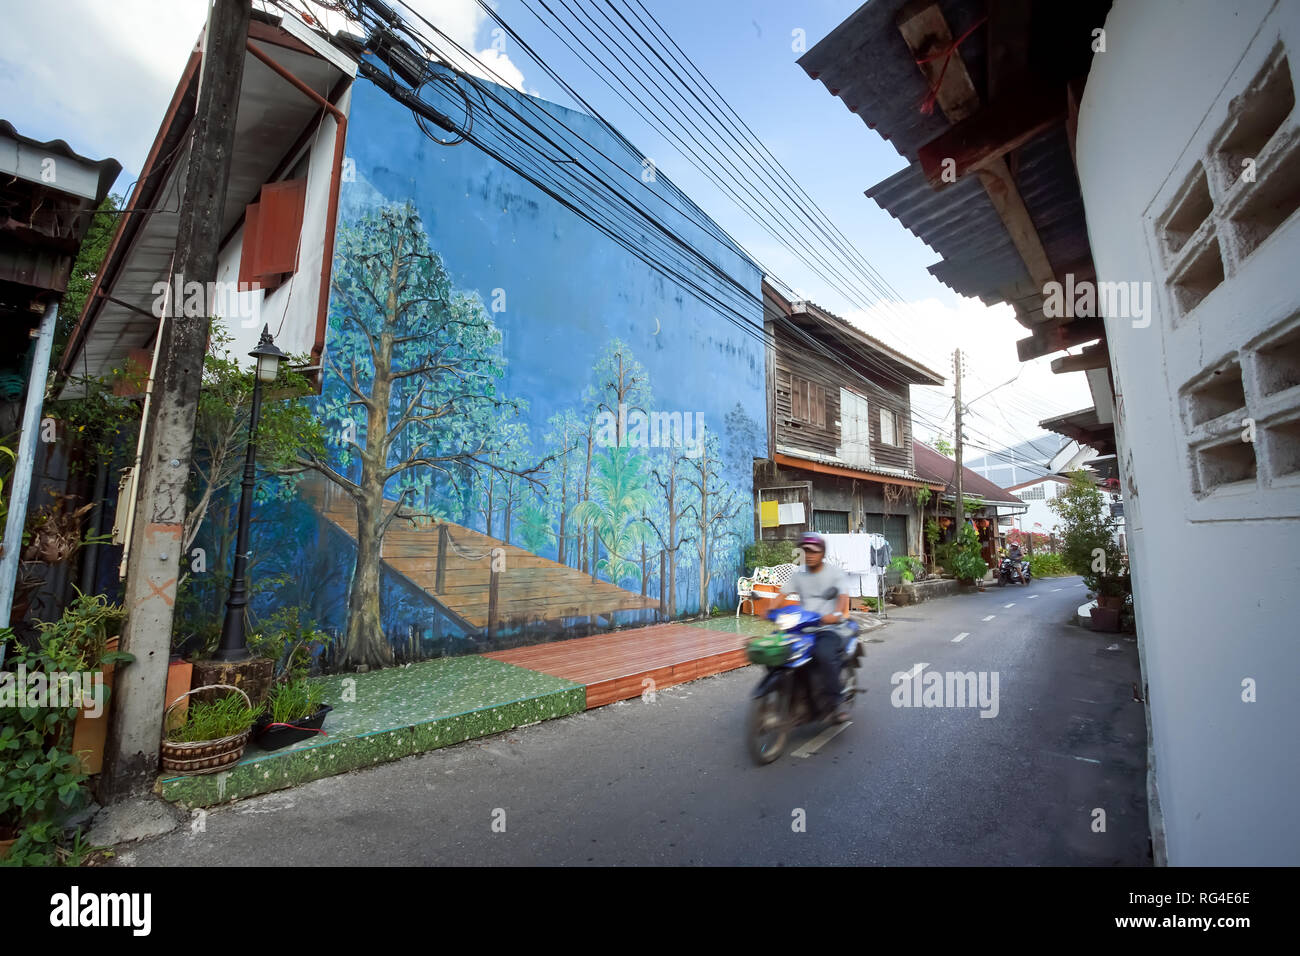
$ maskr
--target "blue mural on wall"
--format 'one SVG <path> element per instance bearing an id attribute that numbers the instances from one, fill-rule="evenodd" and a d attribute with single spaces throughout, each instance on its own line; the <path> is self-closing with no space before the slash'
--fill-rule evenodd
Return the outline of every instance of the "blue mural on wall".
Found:
<path id="1" fill-rule="evenodd" d="M 285 562 L 303 580 L 348 580 L 327 599 L 308 597 L 320 621 L 344 633 L 347 663 L 382 665 L 427 637 L 439 649 L 481 650 L 485 635 L 497 642 L 543 639 L 583 626 L 649 622 L 735 602 L 734 574 L 752 531 L 752 459 L 766 456 L 765 354 L 762 343 L 474 145 L 439 146 L 418 130 L 409 112 L 367 83 L 353 88 L 347 151 L 349 174 L 341 192 L 322 391 L 315 405 L 329 435 L 325 482 L 305 483 L 284 519 L 318 523 L 297 557 L 287 548 Z M 735 246 L 681 214 L 664 213 L 663 225 L 752 293 L 751 321 L 761 328 L 760 272 Z M 612 136 L 588 116 L 541 104 L 609 155 L 618 152 Z"/>

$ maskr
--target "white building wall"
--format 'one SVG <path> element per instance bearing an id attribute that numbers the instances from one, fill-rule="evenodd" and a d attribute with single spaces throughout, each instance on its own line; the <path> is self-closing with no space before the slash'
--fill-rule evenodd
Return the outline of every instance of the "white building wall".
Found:
<path id="1" fill-rule="evenodd" d="M 1176 4 L 1118 0 L 1106 21 L 1106 51 L 1095 56 L 1079 115 L 1077 158 L 1094 258 L 1100 281 L 1149 282 L 1155 298 L 1149 322 L 1116 316 L 1105 318 L 1116 387 L 1117 427 L 1158 788 L 1170 865 L 1300 864 L 1295 798 L 1300 789 L 1297 592 L 1300 572 L 1300 477 L 1295 445 L 1300 436 L 1288 409 L 1300 409 L 1300 385 L 1269 391 L 1294 348 L 1270 355 L 1256 347 L 1300 314 L 1300 215 L 1292 214 L 1256 246 L 1270 209 L 1287 211 L 1300 181 L 1300 145 L 1294 107 L 1267 146 L 1242 133 L 1250 157 L 1235 153 L 1229 119 L 1263 102 L 1245 92 L 1281 43 L 1292 90 L 1300 90 L 1300 3 L 1198 0 Z M 1185 244 L 1219 254 L 1225 276 L 1197 305 L 1194 298 L 1215 282 L 1213 257 L 1193 263 L 1170 249 L 1189 222 L 1194 227 Z M 1230 183 L 1243 158 L 1257 160 L 1257 181 Z M 1257 420 L 1257 442 L 1241 443 L 1244 417 Z M 1163 219 L 1181 196 L 1191 197 L 1181 218 Z M 1169 278 L 1183 264 L 1190 281 L 1171 288 Z M 1265 108 L 1247 125 L 1266 129 L 1272 122 Z M 1256 702 L 1243 702 L 1243 681 L 1256 683 Z M 1207 224 L 1194 225 L 1208 204 Z M 1197 176 L 1208 171 L 1202 197 Z M 1279 161 L 1279 147 L 1297 148 Z M 1199 454 L 1218 440 L 1218 453 Z"/>
<path id="2" fill-rule="evenodd" d="M 1052 478 L 1015 489 L 1012 493 L 1024 500 L 1027 507 L 1024 513 L 1013 518 L 1012 527 L 1016 527 L 1026 534 L 1031 533 L 1049 535 L 1056 532 L 1061 519 L 1049 506 L 1048 502 L 1055 497 L 1059 489 L 1065 486 Z M 1036 490 L 1042 488 L 1043 498 L 1032 497 Z M 1037 522 L 1042 527 L 1034 527 Z M 1026 492 L 1031 496 L 1026 498 Z"/>
<path id="3" fill-rule="evenodd" d="M 308 356 L 316 336 L 320 281 L 337 122 L 332 114 L 327 114 L 318 135 L 309 145 L 307 184 L 297 273 L 269 294 L 262 291 L 250 292 L 241 297 L 236 316 L 222 318 L 222 327 L 235 338 L 230 347 L 232 354 L 246 364 L 252 364 L 246 354 L 258 343 L 263 326 L 268 325 L 277 346 L 287 354 Z M 242 225 L 219 254 L 217 280 L 224 283 L 238 282 L 243 236 Z M 351 93 L 349 86 L 336 105 L 348 116 Z"/>

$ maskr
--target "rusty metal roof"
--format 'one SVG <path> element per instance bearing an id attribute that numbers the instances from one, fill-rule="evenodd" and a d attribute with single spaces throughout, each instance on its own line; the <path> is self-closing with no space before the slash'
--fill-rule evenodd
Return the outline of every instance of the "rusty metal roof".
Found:
<path id="1" fill-rule="evenodd" d="M 800 65 L 910 161 L 907 167 L 865 191 L 870 197 L 943 258 L 928 271 L 955 292 L 991 303 L 1018 302 L 1037 291 L 1004 225 L 977 176 L 970 175 L 940 191 L 930 186 L 917 160 L 918 149 L 952 127 L 940 109 L 921 111 L 930 89 L 895 21 L 906 0 L 869 0 L 797 61 Z M 1091 260 L 1081 195 L 1064 125 L 1057 125 L 1018 150 L 1012 166 L 1019 191 L 1055 273 L 1082 268 Z M 1106 3 L 1093 1 L 1075 6 L 1035 5 L 1035 28 L 1031 36 L 1031 60 L 1047 61 L 1054 52 L 1080 62 L 1078 23 L 1103 22 Z M 957 49 L 982 102 L 987 102 L 987 25 L 979 25 L 987 10 L 985 0 L 937 0 L 954 38 L 965 37 Z M 1063 17 L 1073 18 L 1068 29 L 1060 24 Z M 1068 33 L 1069 45 L 1057 35 Z M 1033 312 L 1032 297 L 1026 311 Z"/>
<path id="2" fill-rule="evenodd" d="M 913 447 L 916 475 L 944 486 L 944 495 L 955 495 L 955 461 L 949 458 L 922 442 L 914 440 Z M 1024 504 L 1023 500 L 968 468 L 962 467 L 963 496 L 979 498 L 987 502 L 1011 504 Z"/>

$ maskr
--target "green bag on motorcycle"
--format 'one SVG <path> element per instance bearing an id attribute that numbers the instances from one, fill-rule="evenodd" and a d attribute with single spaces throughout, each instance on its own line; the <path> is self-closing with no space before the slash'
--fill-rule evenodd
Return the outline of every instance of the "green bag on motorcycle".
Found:
<path id="1" fill-rule="evenodd" d="M 784 664 L 791 658 L 793 641 L 785 634 L 774 634 L 753 638 L 747 645 L 747 658 L 752 663 L 769 667 L 776 667 Z"/>

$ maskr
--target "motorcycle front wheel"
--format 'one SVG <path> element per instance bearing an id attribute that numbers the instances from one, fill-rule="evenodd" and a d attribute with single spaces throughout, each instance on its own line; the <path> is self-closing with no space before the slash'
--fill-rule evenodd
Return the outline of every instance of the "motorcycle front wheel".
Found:
<path id="1" fill-rule="evenodd" d="M 785 696 L 780 689 L 773 689 L 761 696 L 751 699 L 747 721 L 746 736 L 749 753 L 756 763 L 763 765 L 770 764 L 780 757 L 785 748 L 789 732 L 789 725 L 786 715 Z"/>

